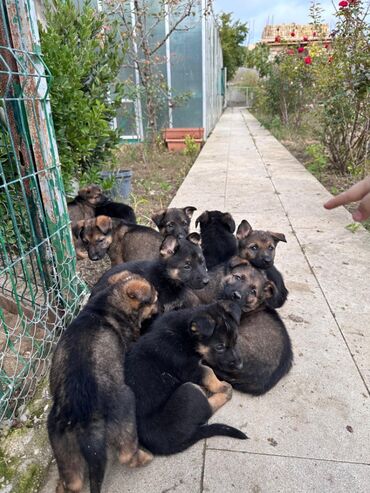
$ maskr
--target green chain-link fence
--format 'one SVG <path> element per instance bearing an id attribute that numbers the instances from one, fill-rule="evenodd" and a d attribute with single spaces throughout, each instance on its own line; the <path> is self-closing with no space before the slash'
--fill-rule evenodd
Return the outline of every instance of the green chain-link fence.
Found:
<path id="1" fill-rule="evenodd" d="M 30 399 L 38 383 L 47 370 L 51 351 L 66 324 L 78 309 L 86 292 L 85 287 L 76 274 L 76 261 L 70 234 L 69 222 L 61 177 L 48 96 L 51 77 L 41 57 L 35 12 L 33 0 L 7 0 L 0 2 L 0 420 L 12 419 L 20 408 Z"/>

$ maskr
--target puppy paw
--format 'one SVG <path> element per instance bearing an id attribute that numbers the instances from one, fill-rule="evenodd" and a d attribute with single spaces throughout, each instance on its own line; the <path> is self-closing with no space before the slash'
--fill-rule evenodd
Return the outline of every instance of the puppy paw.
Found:
<path id="1" fill-rule="evenodd" d="M 225 394 L 226 397 L 228 401 L 229 400 L 231 399 L 233 390 L 231 385 L 227 382 L 223 381 L 222 380 L 219 392 Z"/>
<path id="2" fill-rule="evenodd" d="M 153 460 L 153 456 L 150 452 L 142 450 L 143 449 L 138 449 L 137 453 L 134 455 L 128 464 L 128 466 L 132 468 L 145 466 L 147 464 Z"/>

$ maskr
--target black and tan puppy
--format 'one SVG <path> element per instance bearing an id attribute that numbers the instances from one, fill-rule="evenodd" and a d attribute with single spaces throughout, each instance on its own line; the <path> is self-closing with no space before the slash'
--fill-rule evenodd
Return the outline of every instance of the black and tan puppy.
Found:
<path id="1" fill-rule="evenodd" d="M 68 203 L 68 210 L 69 216 L 71 220 L 72 225 L 80 220 L 89 219 L 95 217 L 95 210 L 98 205 L 103 203 L 106 199 L 104 195 L 100 186 L 92 184 L 86 187 L 82 188 L 78 191 L 78 195 L 72 201 Z"/>
<path id="2" fill-rule="evenodd" d="M 163 238 L 160 233 L 152 228 L 135 224 L 132 224 L 105 216 L 100 216 L 88 220 L 80 221 L 72 228 L 76 249 L 85 249 L 88 253 L 89 258 L 94 261 L 102 259 L 107 252 L 113 266 L 126 262 L 140 260 L 149 260 L 158 258 L 160 246 L 163 240 Z"/>
<path id="3" fill-rule="evenodd" d="M 259 395 L 268 391 L 290 370 L 293 359 L 293 355 L 291 343 L 286 327 L 276 311 L 266 305 L 268 300 L 274 296 L 275 286 L 272 281 L 268 280 L 263 271 L 255 268 L 246 261 L 240 260 L 232 268 L 228 276 L 224 278 L 220 297 L 224 299 L 231 299 L 238 302 L 243 312 L 240 320 L 238 341 L 237 345 L 243 361 L 243 368 L 226 369 L 221 367 L 216 360 L 208 357 L 208 362 L 213 368 L 218 377 L 228 381 L 235 388 L 243 392 Z"/>
<path id="4" fill-rule="evenodd" d="M 189 234 L 189 230 L 191 219 L 196 208 L 191 206 L 189 206 L 182 208 L 169 208 L 158 211 L 152 217 L 153 222 L 155 223 L 163 237 L 168 235 L 172 235 L 180 239 L 184 238 Z"/>
<path id="5" fill-rule="evenodd" d="M 202 247 L 206 263 L 208 269 L 212 269 L 216 266 L 226 261 L 237 253 L 237 243 L 233 233 L 235 230 L 235 223 L 231 215 L 231 214 L 218 211 L 205 211 L 196 220 L 196 226 L 200 225 L 200 230 L 202 242 Z"/>
<path id="6" fill-rule="evenodd" d="M 88 219 L 97 216 L 104 215 L 121 219 L 131 223 L 136 223 L 136 218 L 133 210 L 129 205 L 114 202 L 109 199 L 103 192 L 102 188 L 98 185 L 93 184 L 80 189 L 77 196 L 72 201 L 68 203 L 68 210 L 72 225 L 81 220 Z"/>
<path id="7" fill-rule="evenodd" d="M 137 275 L 122 271 L 119 283 L 109 286 L 89 302 L 64 333 L 58 344 L 53 357 L 50 375 L 50 387 L 53 403 L 48 419 L 48 428 L 49 436 L 59 470 L 60 479 L 57 488 L 56 493 L 78 493 L 82 490 L 86 463 L 89 474 L 91 493 L 100 493 L 107 459 L 107 447 L 114 447 L 118 452 L 120 462 L 134 466 L 143 465 L 151 459 L 151 455 L 138 448 L 136 428 L 134 395 L 124 382 L 124 354 L 132 342 L 139 337 L 141 323 L 157 311 L 157 294 L 149 282 Z"/>
<path id="8" fill-rule="evenodd" d="M 126 382 L 134 392 L 136 400 L 136 411 L 139 441 L 154 454 L 174 454 L 182 451 L 203 438 L 220 435 L 243 439 L 248 438 L 241 431 L 223 424 L 215 424 L 207 425 L 207 420 L 232 397 L 230 385 L 217 379 L 212 369 L 201 364 L 202 359 L 206 360 L 210 357 L 217 360 L 220 366 L 228 367 L 240 367 L 241 363 L 240 357 L 236 349 L 237 330 L 240 314 L 240 307 L 225 300 L 217 303 L 194 309 L 168 313 L 157 319 L 150 332 L 143 336 L 127 355 L 125 366 Z M 207 398 L 201 386 L 214 394 Z"/>
<path id="9" fill-rule="evenodd" d="M 238 227 L 236 235 L 238 242 L 238 255 L 242 258 L 247 260 L 255 267 L 264 270 L 269 280 L 273 281 L 276 287 L 275 293 L 268 301 L 268 305 L 274 308 L 280 308 L 285 302 L 289 293 L 284 282 L 283 277 L 274 265 L 276 247 L 279 242 L 286 242 L 285 234 L 259 230 L 253 230 L 248 221 L 243 220 Z"/>
<path id="10" fill-rule="evenodd" d="M 139 274 L 153 284 L 158 293 L 160 311 L 168 311 L 192 306 L 199 303 L 192 290 L 198 290 L 205 286 L 209 280 L 202 251 L 200 247 L 200 236 L 196 233 L 191 233 L 186 239 L 180 240 L 172 236 L 168 236 L 163 240 L 159 250 L 159 258 L 154 260 L 131 262 L 115 266 L 104 274 L 92 290 L 92 295 L 105 288 L 108 283 L 113 283 L 119 278 L 122 271 L 128 271 Z"/>

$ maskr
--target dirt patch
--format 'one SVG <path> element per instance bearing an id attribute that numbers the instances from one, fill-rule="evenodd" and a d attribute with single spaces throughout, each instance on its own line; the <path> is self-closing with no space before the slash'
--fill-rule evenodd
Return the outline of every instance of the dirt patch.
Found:
<path id="1" fill-rule="evenodd" d="M 118 155 L 117 169 L 131 169 L 133 173 L 132 180 L 132 187 L 130 199 L 130 204 L 134 209 L 137 216 L 138 223 L 152 227 L 156 227 L 150 218 L 155 211 L 168 206 L 191 167 L 196 156 L 188 156 L 182 153 L 169 152 L 161 143 L 153 148 L 143 144 L 122 145 Z M 110 259 L 106 256 L 103 260 L 94 262 L 87 259 L 77 262 L 77 270 L 90 289 L 110 267 Z"/>

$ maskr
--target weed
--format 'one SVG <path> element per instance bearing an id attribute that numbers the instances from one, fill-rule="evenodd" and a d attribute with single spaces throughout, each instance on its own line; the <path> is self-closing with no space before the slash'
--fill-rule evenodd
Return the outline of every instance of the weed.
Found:
<path id="1" fill-rule="evenodd" d="M 198 154 L 200 150 L 200 144 L 196 142 L 194 138 L 190 135 L 186 135 L 184 141 L 186 146 L 183 152 L 185 156 L 189 157 L 192 161 L 195 160 L 195 159 Z"/>
<path id="2" fill-rule="evenodd" d="M 307 154 L 311 157 L 310 163 L 308 164 L 307 168 L 315 177 L 320 177 L 322 173 L 325 169 L 327 165 L 327 158 L 325 155 L 323 146 L 320 144 L 312 144 L 307 146 L 306 150 Z"/>
<path id="3" fill-rule="evenodd" d="M 351 223 L 349 224 L 345 227 L 345 228 L 353 233 L 354 233 L 362 226 L 358 223 Z"/>

